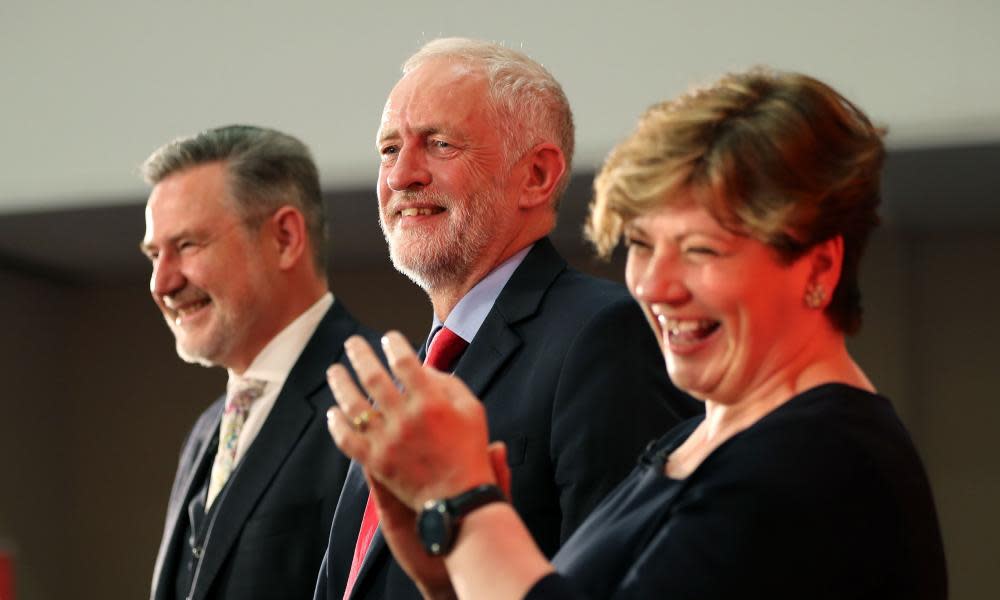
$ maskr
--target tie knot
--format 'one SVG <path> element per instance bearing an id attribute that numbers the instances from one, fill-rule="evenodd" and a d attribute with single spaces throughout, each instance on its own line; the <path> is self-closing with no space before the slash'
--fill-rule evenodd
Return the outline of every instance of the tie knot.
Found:
<path id="1" fill-rule="evenodd" d="M 227 392 L 226 410 L 243 410 L 249 407 L 251 403 L 262 395 L 266 387 L 267 382 L 262 380 L 243 378 L 235 378 L 230 380 Z"/>
<path id="2" fill-rule="evenodd" d="M 431 366 L 440 371 L 450 371 L 461 354 L 469 344 L 447 327 L 442 327 L 432 340 L 425 359 L 425 364 Z"/>

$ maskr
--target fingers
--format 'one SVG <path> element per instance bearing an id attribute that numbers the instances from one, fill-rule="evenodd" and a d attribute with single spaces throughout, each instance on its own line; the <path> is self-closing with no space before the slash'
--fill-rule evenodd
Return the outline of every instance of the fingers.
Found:
<path id="1" fill-rule="evenodd" d="M 394 374 L 404 389 L 414 393 L 419 393 L 426 385 L 426 372 L 418 357 L 404 337 L 398 331 L 390 331 L 382 339 L 382 344 L 388 363 Z"/>
<path id="2" fill-rule="evenodd" d="M 334 364 L 327 371 L 327 380 L 339 407 L 344 413 L 352 418 L 372 406 L 367 399 L 360 391 L 355 384 L 346 368 L 340 364 Z"/>
<path id="3" fill-rule="evenodd" d="M 346 368 L 340 364 L 335 364 L 327 370 L 327 381 L 338 405 L 327 412 L 328 428 L 336 444 L 347 456 L 364 464 L 366 463 L 368 454 L 368 442 L 365 438 L 364 434 L 371 422 L 374 409 L 354 383 Z M 361 420 L 367 414 L 367 420 Z"/>
<path id="4" fill-rule="evenodd" d="M 400 394 L 392 379 L 381 364 L 377 356 L 365 340 L 359 336 L 353 336 L 345 342 L 345 350 L 362 386 L 377 407 L 390 411 L 398 405 L 400 400 Z M 356 413 L 348 412 L 348 414 L 354 415 Z"/>
<path id="5" fill-rule="evenodd" d="M 367 464 L 369 449 L 368 441 L 363 433 L 356 430 L 352 425 L 351 420 L 339 407 L 332 407 L 327 411 L 328 429 L 335 443 L 345 455 L 363 465 Z"/>

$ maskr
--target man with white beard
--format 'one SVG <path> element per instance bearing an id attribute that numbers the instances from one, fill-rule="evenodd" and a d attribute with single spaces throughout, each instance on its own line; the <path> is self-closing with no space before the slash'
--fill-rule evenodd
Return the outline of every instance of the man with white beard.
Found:
<path id="1" fill-rule="evenodd" d="M 376 142 L 381 159 L 378 184 L 380 220 L 394 266 L 427 291 L 435 316 L 423 353 L 427 363 L 461 378 L 482 401 L 488 415 L 491 439 L 505 444 L 507 462 L 512 471 L 512 501 L 543 551 L 550 557 L 597 503 L 631 470 L 637 453 L 658 434 L 696 410 L 694 402 L 673 388 L 664 373 L 654 340 L 639 309 L 623 286 L 593 278 L 567 267 L 546 236 L 555 227 L 558 201 L 568 182 L 574 132 L 570 108 L 561 87 L 542 66 L 521 53 L 493 44 L 454 38 L 431 41 L 407 61 L 385 107 Z M 361 469 L 352 463 L 334 519 L 327 556 L 320 573 L 315 599 L 420 598 L 419 592 L 392 557 L 378 530 L 378 517 Z M 387 426 L 372 409 L 354 419 L 356 429 Z M 444 553 L 456 530 L 450 529 L 438 553 Z M 463 517 L 460 511 L 450 515 L 453 526 Z"/>

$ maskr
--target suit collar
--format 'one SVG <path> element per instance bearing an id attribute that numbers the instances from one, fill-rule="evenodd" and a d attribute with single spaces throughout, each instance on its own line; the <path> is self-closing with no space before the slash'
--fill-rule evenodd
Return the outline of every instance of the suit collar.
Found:
<path id="1" fill-rule="evenodd" d="M 566 269 L 566 263 L 546 237 L 537 242 L 505 286 L 476 336 L 457 364 L 453 373 L 462 379 L 475 395 L 481 397 L 501 367 L 524 342 L 514 328 L 517 323 L 536 314 L 540 308 L 543 297 L 558 275 Z"/>

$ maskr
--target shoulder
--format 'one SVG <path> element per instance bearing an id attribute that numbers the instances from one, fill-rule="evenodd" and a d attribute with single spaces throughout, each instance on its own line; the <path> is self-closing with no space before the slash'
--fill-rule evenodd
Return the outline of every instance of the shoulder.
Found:
<path id="1" fill-rule="evenodd" d="M 713 515 L 715 525 L 742 551 L 784 558 L 803 572 L 820 572 L 825 577 L 838 569 L 856 573 L 857 582 L 898 579 L 908 563 L 933 564 L 940 548 L 935 509 L 920 459 L 886 398 L 842 385 L 827 385 L 803 393 L 721 446 L 685 481 L 685 491 L 676 508 L 684 516 Z"/>
<path id="2" fill-rule="evenodd" d="M 598 307 L 624 301 L 633 301 L 626 287 L 622 284 L 583 273 L 571 267 L 566 267 L 555 279 L 548 293 L 560 296 L 567 295 L 579 296 L 579 301 L 585 305 Z"/>
<path id="3" fill-rule="evenodd" d="M 554 318 L 565 323 L 574 323 L 574 333 L 581 328 L 608 325 L 616 325 L 630 327 L 637 325 L 647 328 L 641 309 L 623 285 L 582 273 L 568 267 L 554 279 L 546 291 L 540 307 L 540 313 L 547 318 Z"/>
<path id="4" fill-rule="evenodd" d="M 810 530 L 828 528 L 831 534 L 871 526 L 872 515 L 891 516 L 899 513 L 904 504 L 933 520 L 934 511 L 925 472 L 913 445 L 886 398 L 842 385 L 827 385 L 801 394 L 725 443 L 708 457 L 690 478 L 689 484 L 708 497 L 718 498 L 725 503 L 752 506 L 761 523 L 781 524 L 784 529 L 795 523 Z M 887 520 L 876 527 L 889 527 Z"/>
<path id="5" fill-rule="evenodd" d="M 793 398 L 746 430 L 734 436 L 709 457 L 704 464 L 712 470 L 731 469 L 745 476 L 766 480 L 783 479 L 798 473 L 810 473 L 821 467 L 824 471 L 823 481 L 830 482 L 838 475 L 858 480 L 862 474 L 882 461 L 895 459 L 899 449 L 912 450 L 912 445 L 888 400 L 883 397 L 843 385 L 831 384 L 812 389 Z"/>
<path id="6" fill-rule="evenodd" d="M 351 313 L 340 298 L 336 297 L 333 304 L 320 322 L 313 337 L 324 336 L 344 340 L 352 335 L 360 335 L 370 342 L 379 342 L 380 334 L 362 323 Z"/>

